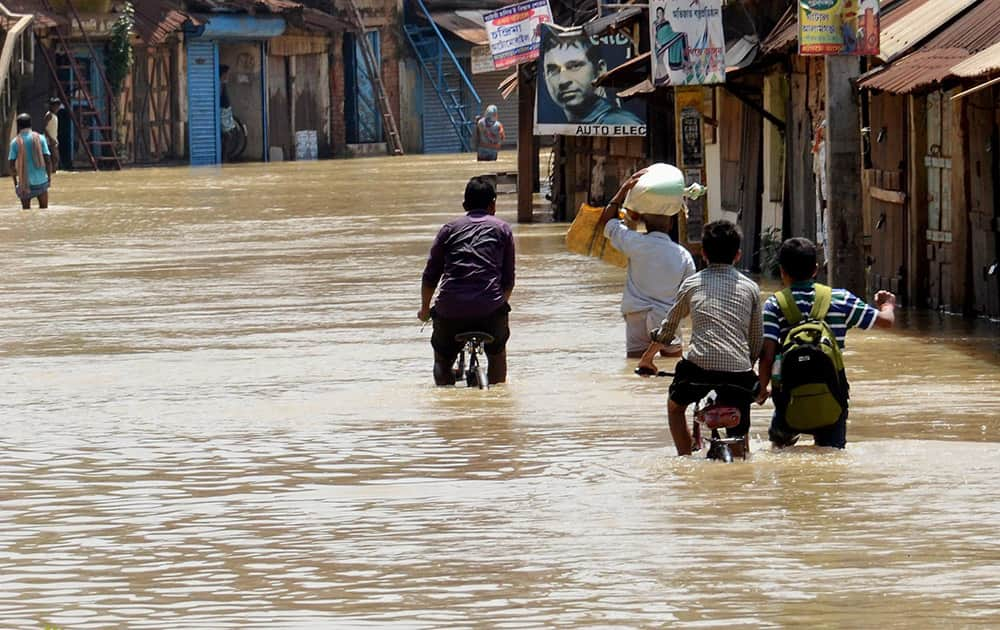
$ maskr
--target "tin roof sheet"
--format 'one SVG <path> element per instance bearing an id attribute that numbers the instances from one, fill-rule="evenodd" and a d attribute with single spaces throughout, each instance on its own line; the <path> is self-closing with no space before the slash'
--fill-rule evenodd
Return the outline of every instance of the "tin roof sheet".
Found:
<path id="1" fill-rule="evenodd" d="M 864 88 L 884 90 L 896 93 L 909 93 L 941 82 L 948 78 L 958 76 L 978 76 L 989 72 L 991 67 L 1000 67 L 1000 51 L 993 51 L 980 57 L 977 55 L 1000 42 L 1000 0 L 980 0 L 957 17 L 953 15 L 950 22 L 930 38 L 917 44 L 917 50 L 901 56 L 889 64 L 861 79 L 858 85 Z M 967 74 L 960 75 L 952 69 L 957 67 Z M 970 61 L 975 55 L 979 61 Z"/>
<path id="2" fill-rule="evenodd" d="M 955 76 L 965 78 L 974 78 L 983 76 L 1000 70 L 1000 43 L 998 43 L 974 55 L 952 67 L 951 71 Z"/>
<path id="3" fill-rule="evenodd" d="M 911 10 L 905 15 L 891 23 L 881 25 L 880 52 L 878 57 L 883 60 L 890 60 L 906 52 L 921 43 L 970 7 L 976 4 L 979 0 L 925 0 L 922 5 Z"/>
<path id="4" fill-rule="evenodd" d="M 950 76 L 952 66 L 969 57 L 969 52 L 962 48 L 935 48 L 920 50 L 905 56 L 892 64 L 885 66 L 885 70 L 859 81 L 859 87 L 897 93 L 907 93 L 939 83 Z"/>
<path id="5" fill-rule="evenodd" d="M 141 40 L 148 45 L 153 46 L 160 44 L 172 33 L 180 30 L 184 23 L 190 20 L 197 24 L 178 4 L 169 0 L 135 0 L 133 4 L 135 12 L 135 30 Z"/>

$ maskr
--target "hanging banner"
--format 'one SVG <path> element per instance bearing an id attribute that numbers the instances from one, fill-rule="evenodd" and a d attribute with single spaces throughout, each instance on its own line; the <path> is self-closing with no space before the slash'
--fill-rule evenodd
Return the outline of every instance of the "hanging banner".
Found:
<path id="1" fill-rule="evenodd" d="M 500 70 L 537 58 L 540 44 L 539 35 L 540 25 L 553 22 L 548 0 L 530 0 L 485 13 L 483 17 L 490 43 L 495 69 Z"/>
<path id="2" fill-rule="evenodd" d="M 676 86 L 721 83 L 725 82 L 725 38 L 722 20 L 722 0 L 650 0 L 650 40 L 653 44 L 652 66 L 652 79 L 655 86 L 672 85 Z"/>
<path id="3" fill-rule="evenodd" d="M 535 135 L 606 136 L 646 136 L 645 105 L 641 100 L 635 99 L 624 104 L 616 97 L 616 90 L 592 85 L 599 75 L 622 64 L 632 56 L 632 45 L 628 38 L 620 34 L 595 39 L 586 34 L 581 27 L 565 29 L 548 23 L 542 27 L 540 57 L 537 65 L 539 79 L 536 91 Z"/>
<path id="4" fill-rule="evenodd" d="M 878 55 L 880 46 L 879 13 L 879 0 L 799 0 L 799 55 Z"/>
<path id="5" fill-rule="evenodd" d="M 473 46 L 471 49 L 471 70 L 473 74 L 479 74 L 494 72 L 496 69 L 491 51 L 488 46 Z"/>

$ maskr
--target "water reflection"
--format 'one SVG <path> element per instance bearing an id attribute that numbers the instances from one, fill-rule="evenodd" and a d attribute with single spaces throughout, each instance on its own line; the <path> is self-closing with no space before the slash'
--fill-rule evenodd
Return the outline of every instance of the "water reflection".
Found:
<path id="1" fill-rule="evenodd" d="M 847 357 L 854 394 L 847 452 L 829 453 L 805 446 L 774 454 L 764 442 L 769 408 L 754 408 L 752 461 L 727 465 L 672 457 L 664 415 L 666 381 L 636 379 L 621 356 L 620 271 L 564 252 L 562 224 L 516 226 L 519 272 L 513 303 L 510 384 L 486 392 L 431 388 L 429 335 L 416 321 L 419 274 L 436 228 L 457 213 L 464 179 L 480 169 L 462 157 L 346 161 L 198 170 L 163 169 L 63 176 L 48 213 L 9 211 L 0 216 L 5 299 L 0 312 L 4 410 L 0 444 L 0 618 L 4 627 L 292 627 L 591 626 L 992 625 L 1000 602 L 998 431 L 1000 427 L 997 327 L 929 314 L 903 314 L 896 332 L 851 335 Z M 513 198 L 503 196 L 500 215 L 513 220 Z"/>

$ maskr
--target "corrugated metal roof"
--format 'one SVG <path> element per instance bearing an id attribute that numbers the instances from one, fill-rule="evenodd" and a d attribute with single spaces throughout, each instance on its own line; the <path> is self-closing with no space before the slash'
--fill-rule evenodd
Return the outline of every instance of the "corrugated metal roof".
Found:
<path id="1" fill-rule="evenodd" d="M 879 59 L 890 60 L 919 44 L 979 0 L 926 0 L 920 7 L 910 10 L 906 15 L 890 24 L 882 24 L 881 29 L 880 50 Z"/>
<path id="2" fill-rule="evenodd" d="M 975 76 L 989 72 L 990 63 L 1000 67 L 1000 51 L 983 56 L 978 63 L 963 64 L 971 57 L 1000 42 L 1000 0 L 978 0 L 977 4 L 958 17 L 952 16 L 952 21 L 939 32 L 919 45 L 918 49 L 869 74 L 857 84 L 861 87 L 899 93 L 909 93 L 941 82 L 950 77 L 963 76 L 953 72 L 953 68 L 959 67 Z M 987 68 L 981 72 L 975 73 L 976 67 Z"/>
<path id="3" fill-rule="evenodd" d="M 962 48 L 936 48 L 934 49 L 923 49 L 905 56 L 887 67 L 882 71 L 858 82 L 859 87 L 897 93 L 907 93 L 939 83 L 950 76 L 952 66 L 969 57 L 968 51 Z"/>
<path id="4" fill-rule="evenodd" d="M 461 10 L 461 11 L 434 12 L 430 15 L 438 26 L 447 30 L 462 39 L 474 45 L 489 45 L 489 39 L 481 12 Z"/>
<path id="5" fill-rule="evenodd" d="M 974 78 L 983 76 L 993 72 L 1000 71 L 1000 42 L 963 61 L 952 67 L 951 71 L 955 76 L 965 78 Z"/>
<path id="6" fill-rule="evenodd" d="M 980 2 L 927 42 L 926 47 L 948 48 L 957 47 L 964 48 L 972 53 L 977 53 L 1000 41 L 1000 0 L 978 0 Z"/>
<path id="7" fill-rule="evenodd" d="M 170 0 L 134 0 L 133 4 L 135 11 L 135 29 L 141 40 L 151 47 L 163 42 L 170 34 L 180 29 L 184 23 L 190 20 L 197 25 L 196 21 L 192 20 L 179 4 Z"/>

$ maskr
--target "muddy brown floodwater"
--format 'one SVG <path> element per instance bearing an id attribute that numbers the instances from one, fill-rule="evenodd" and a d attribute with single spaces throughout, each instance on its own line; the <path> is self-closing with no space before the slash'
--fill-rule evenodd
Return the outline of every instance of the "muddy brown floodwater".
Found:
<path id="1" fill-rule="evenodd" d="M 639 380 L 622 356 L 624 327 L 617 315 L 623 272 L 564 251 L 561 224 L 517 225 L 518 283 L 513 300 L 509 384 L 486 391 L 431 387 L 429 335 L 416 321 L 421 267 L 436 229 L 458 212 L 465 179 L 481 168 L 466 155 L 58 175 L 49 211 L 17 211 L 12 193 L 0 218 L 0 449 L 0 628 L 132 628 L 533 627 L 983 627 L 1000 625 L 1000 332 L 995 324 L 903 311 L 898 331 L 850 334 L 847 358 L 854 398 L 846 452 L 823 452 L 808 445 L 773 453 L 765 440 L 769 407 L 754 408 L 752 460 L 729 465 L 674 458 L 665 420 L 665 380 Z M 513 195 L 501 196 L 501 217 L 514 221 Z"/>

